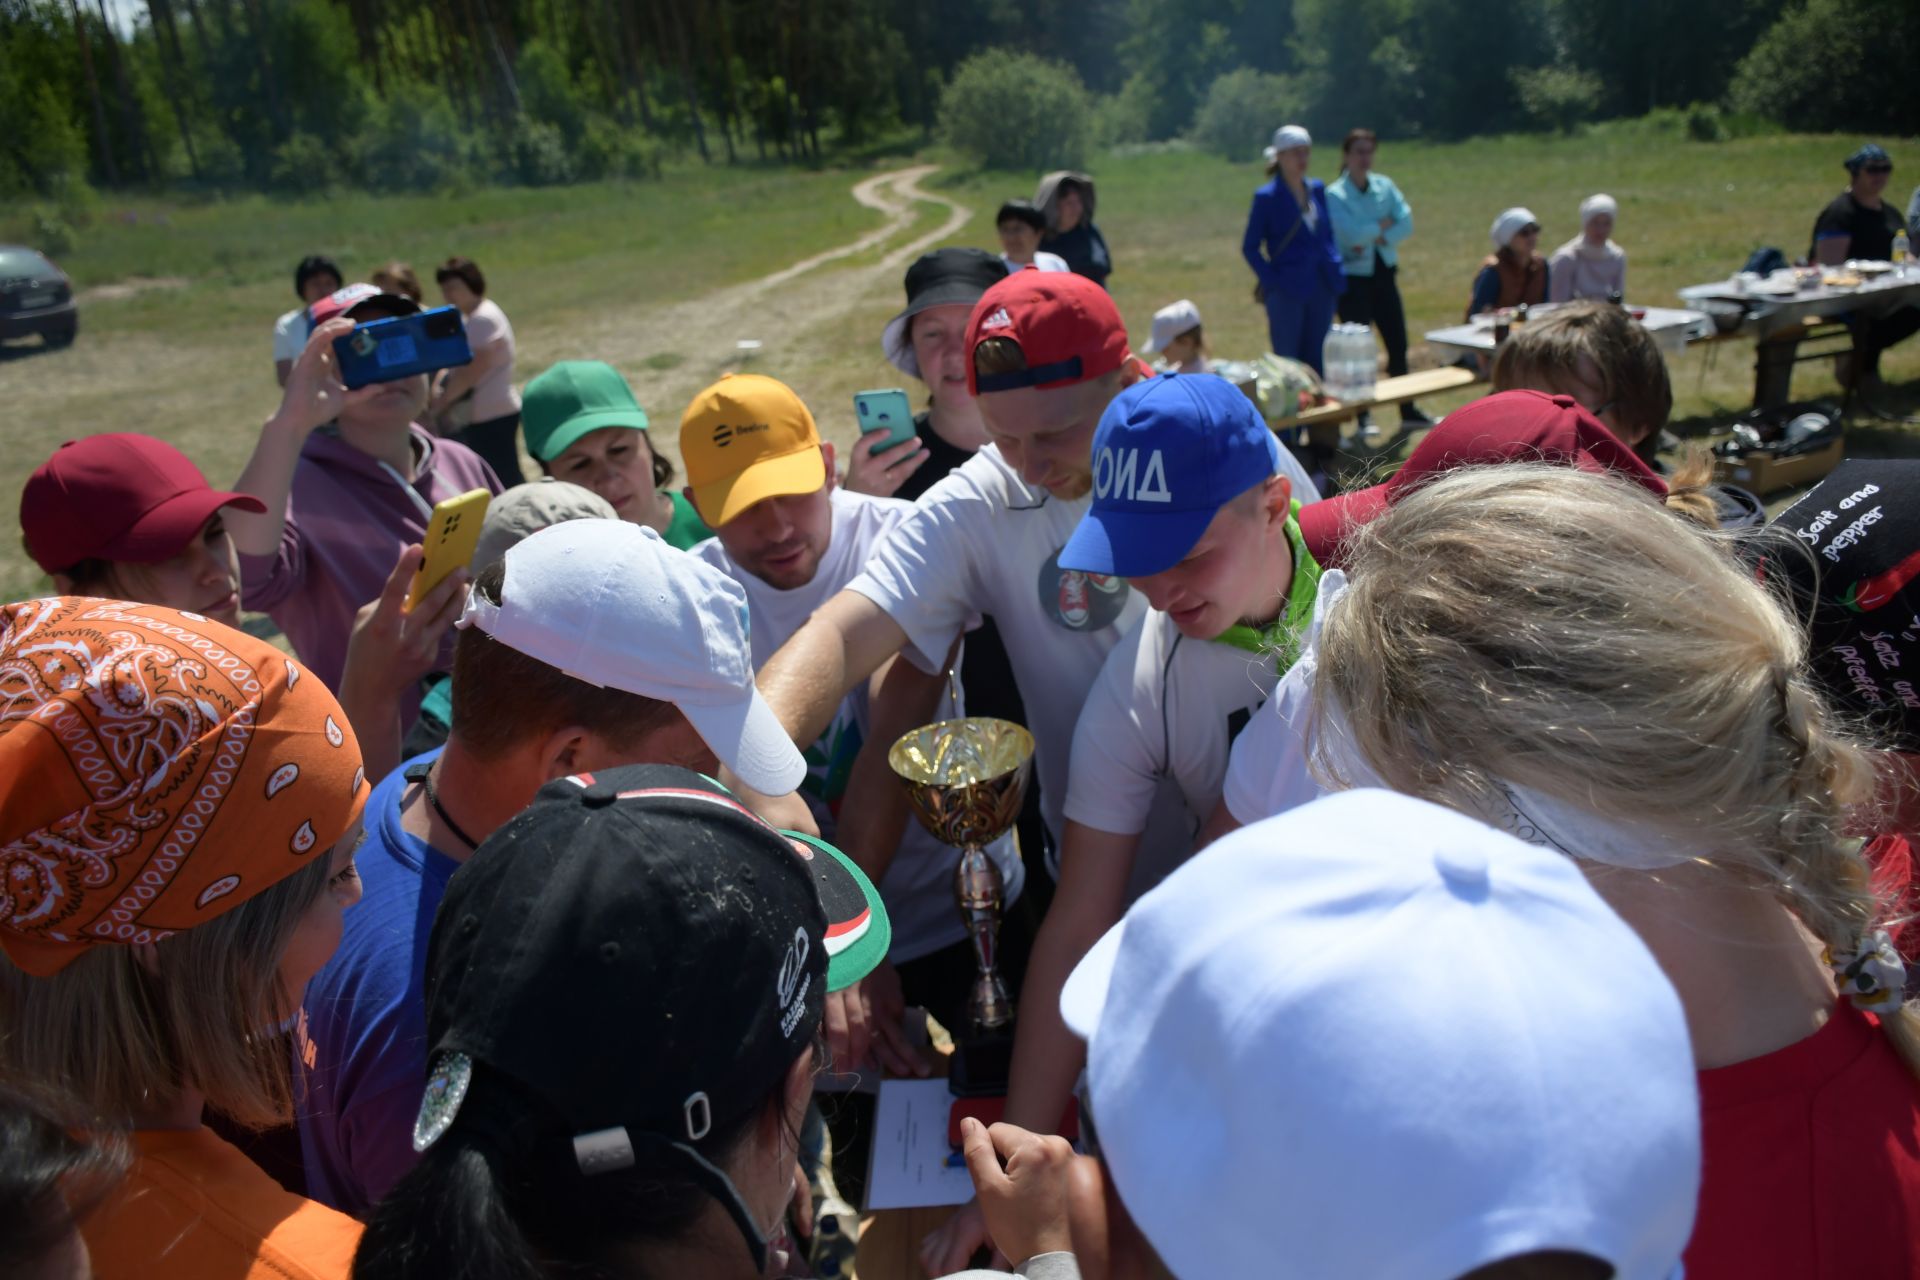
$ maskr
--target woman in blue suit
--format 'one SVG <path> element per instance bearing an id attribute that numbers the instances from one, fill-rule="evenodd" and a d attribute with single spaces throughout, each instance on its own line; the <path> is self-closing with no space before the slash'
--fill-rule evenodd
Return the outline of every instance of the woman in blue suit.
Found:
<path id="1" fill-rule="evenodd" d="M 1289 124 L 1277 130 L 1266 152 L 1269 180 L 1255 191 L 1243 243 L 1243 254 L 1258 279 L 1256 294 L 1267 310 L 1273 352 L 1303 361 L 1322 372 L 1322 347 L 1333 318 L 1336 300 L 1346 287 L 1323 181 L 1306 177 L 1312 140 L 1304 127 Z"/>

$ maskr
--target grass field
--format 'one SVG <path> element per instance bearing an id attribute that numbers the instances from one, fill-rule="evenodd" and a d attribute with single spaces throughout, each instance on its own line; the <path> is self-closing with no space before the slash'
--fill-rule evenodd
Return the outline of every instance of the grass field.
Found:
<path id="1" fill-rule="evenodd" d="M 144 430 L 179 443 L 221 484 L 236 475 L 277 395 L 269 359 L 270 324 L 291 303 L 290 266 L 306 252 L 328 251 L 355 277 L 394 256 L 423 268 L 456 251 L 480 260 L 519 337 L 521 379 L 574 354 L 612 359 L 628 374 L 669 450 L 685 399 L 731 359 L 731 335 L 768 342 L 757 369 L 789 380 L 814 407 L 828 435 L 850 437 L 849 394 L 901 380 L 879 355 L 879 329 L 900 304 L 900 268 L 882 265 L 888 251 L 937 226 L 948 210 L 928 201 L 885 243 L 801 275 L 760 296 L 734 287 L 882 226 L 885 216 L 850 199 L 851 184 L 914 159 L 903 154 L 862 170 L 678 169 L 662 183 L 480 192 L 443 198 L 349 195 L 298 204 L 256 197 L 201 205 L 110 197 L 62 263 L 84 290 L 81 340 L 64 353 L 9 346 L 0 360 L 0 416 L 12 443 L 0 465 L 0 493 L 16 493 L 27 472 L 63 438 L 104 430 Z M 1852 138 L 1777 135 L 1705 145 L 1636 121 L 1569 138 L 1511 137 L 1447 145 L 1384 143 L 1378 162 L 1414 204 L 1417 231 L 1404 247 L 1401 283 L 1421 368 L 1420 332 L 1458 319 L 1494 213 L 1524 203 L 1543 220 L 1545 250 L 1575 234 L 1578 201 L 1599 189 L 1617 196 L 1633 301 L 1668 303 L 1679 286 L 1728 275 L 1761 243 L 1803 253 L 1814 214 L 1839 188 Z M 1098 157 L 1099 222 L 1115 254 L 1114 297 L 1139 336 L 1156 307 L 1183 295 L 1199 303 L 1216 355 L 1249 356 L 1264 348 L 1264 319 L 1237 247 L 1258 168 L 1174 148 Z M 1751 348 L 1725 343 L 1675 361 L 1676 417 L 1692 428 L 1725 419 L 1750 403 Z M 1034 175 L 971 172 L 935 150 L 919 158 L 946 166 L 921 185 L 973 211 L 951 242 L 993 246 L 992 212 L 1004 196 L 1030 194 Z M 1920 400 L 1920 341 L 1889 354 L 1883 368 L 1907 407 Z M 11 545 L 0 545 L 0 591 L 35 590 L 40 577 Z M 1885 139 L 1901 168 L 1889 193 L 1904 202 L 1920 147 Z M 1803 365 L 1795 383 L 1802 398 L 1835 390 L 1825 365 Z M 1313 172 L 1332 178 L 1338 149 L 1319 148 Z M 0 208 L 0 238 L 18 232 L 22 211 Z"/>

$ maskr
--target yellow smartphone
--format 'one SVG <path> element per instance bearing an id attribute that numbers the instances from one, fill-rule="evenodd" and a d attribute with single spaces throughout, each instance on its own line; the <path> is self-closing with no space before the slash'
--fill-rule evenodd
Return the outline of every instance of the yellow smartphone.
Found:
<path id="1" fill-rule="evenodd" d="M 435 504 L 423 541 L 424 557 L 407 599 L 406 608 L 411 611 L 430 592 L 456 570 L 468 566 L 474 554 L 491 497 L 489 490 L 477 488 Z"/>

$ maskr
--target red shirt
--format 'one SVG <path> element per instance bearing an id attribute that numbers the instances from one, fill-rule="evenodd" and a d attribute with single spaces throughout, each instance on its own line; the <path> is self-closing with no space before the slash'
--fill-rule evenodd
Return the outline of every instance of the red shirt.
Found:
<path id="1" fill-rule="evenodd" d="M 1732 1066 L 1701 1072 L 1704 1170 L 1695 1232 L 1685 1256 L 1686 1280 L 1755 1280 L 1764 1276 L 1802 1280 L 1920 1280 L 1920 1083 L 1904 1065 L 1876 1021 L 1843 1000 L 1822 1030 L 1783 1050 Z"/>

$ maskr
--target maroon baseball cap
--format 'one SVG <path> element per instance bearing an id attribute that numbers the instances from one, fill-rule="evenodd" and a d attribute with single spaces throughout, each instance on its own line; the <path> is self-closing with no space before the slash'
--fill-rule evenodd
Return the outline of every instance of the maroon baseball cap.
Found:
<path id="1" fill-rule="evenodd" d="M 1569 396 L 1518 389 L 1489 395 L 1450 414 L 1424 438 L 1395 475 L 1386 481 L 1302 506 L 1298 523 L 1309 550 L 1323 567 L 1344 566 L 1344 540 L 1353 530 L 1377 517 L 1399 498 L 1436 475 L 1460 467 L 1526 461 L 1562 464 L 1631 479 L 1664 499 L 1668 485 L 1626 443 Z"/>
<path id="2" fill-rule="evenodd" d="M 396 315 L 409 315 L 421 311 L 420 306 L 411 299 L 401 295 L 385 292 L 371 284 L 354 282 L 309 305 L 308 312 L 311 324 L 316 327 L 337 316 L 346 315 L 351 318 L 365 305 L 378 300 L 382 307 Z"/>
<path id="3" fill-rule="evenodd" d="M 1028 267 L 989 287 L 972 309 L 965 342 L 969 356 L 985 339 L 1006 338 L 1018 344 L 1026 358 L 1027 369 L 981 377 L 968 359 L 969 391 L 975 395 L 1027 387 L 1046 389 L 1083 383 L 1121 368 L 1129 356 L 1126 328 L 1109 293 L 1093 280 L 1068 272 L 1044 272 Z"/>
<path id="4" fill-rule="evenodd" d="M 105 433 L 63 443 L 29 478 L 21 494 L 20 518 L 28 554 L 48 573 L 63 572 L 88 559 L 157 563 L 180 553 L 218 509 L 231 506 L 253 513 L 265 513 L 265 503 L 251 495 L 212 489 L 196 465 L 176 448 L 153 437 L 134 433 Z"/>

